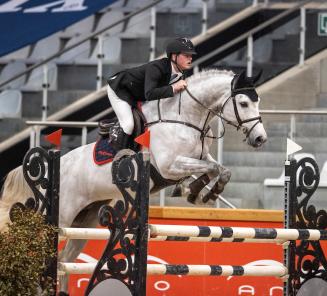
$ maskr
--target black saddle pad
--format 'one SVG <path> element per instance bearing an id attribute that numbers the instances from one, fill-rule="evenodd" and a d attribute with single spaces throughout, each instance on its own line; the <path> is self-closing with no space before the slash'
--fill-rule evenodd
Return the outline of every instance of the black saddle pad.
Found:
<path id="1" fill-rule="evenodd" d="M 95 164 L 99 165 L 103 165 L 104 164 L 112 161 L 117 152 L 109 143 L 107 138 L 99 138 L 96 143 L 93 150 L 93 157 Z"/>

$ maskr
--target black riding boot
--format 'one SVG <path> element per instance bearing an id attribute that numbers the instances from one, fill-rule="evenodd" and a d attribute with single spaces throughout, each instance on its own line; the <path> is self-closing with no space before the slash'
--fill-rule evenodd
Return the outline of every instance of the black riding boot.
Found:
<path id="1" fill-rule="evenodd" d="M 130 139 L 130 135 L 129 135 L 124 132 L 123 133 L 123 134 L 121 138 L 121 142 L 120 140 L 119 144 L 121 148 L 118 150 L 124 149 L 128 149 L 129 147 Z"/>
<path id="2" fill-rule="evenodd" d="M 111 144 L 116 151 L 118 151 L 124 149 L 128 149 L 129 147 L 129 145 L 130 135 L 126 134 L 123 130 L 122 128 L 118 128 L 117 133 L 116 131 L 115 137 L 112 137 L 111 142 Z M 113 136 L 114 135 L 110 135 L 109 137 Z"/>

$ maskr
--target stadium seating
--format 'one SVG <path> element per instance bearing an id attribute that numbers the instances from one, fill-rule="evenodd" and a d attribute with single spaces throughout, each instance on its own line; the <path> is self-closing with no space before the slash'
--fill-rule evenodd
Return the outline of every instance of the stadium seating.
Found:
<path id="1" fill-rule="evenodd" d="M 113 37 L 107 36 L 103 38 L 103 55 L 104 55 L 103 59 L 104 63 L 111 64 L 119 64 L 121 60 L 121 39 L 117 37 Z M 90 61 L 92 62 L 97 61 L 98 57 L 97 57 L 99 50 L 99 44 L 97 43 L 90 57 Z"/>
<path id="2" fill-rule="evenodd" d="M 29 57 L 30 51 L 31 46 L 26 46 L 22 48 L 8 54 L 4 56 L 0 57 L 0 63 L 6 63 L 11 61 L 20 60 L 24 60 Z"/>
<path id="3" fill-rule="evenodd" d="M 28 58 L 28 62 L 32 63 L 41 61 L 57 53 L 60 49 L 60 35 L 61 34 L 57 33 L 43 39 L 36 43 L 33 49 L 31 54 Z"/>
<path id="4" fill-rule="evenodd" d="M 4 90 L 4 91 L 0 93 L 0 118 L 20 118 L 22 114 L 22 95 L 20 91 L 16 90 Z"/>
<path id="5" fill-rule="evenodd" d="M 70 38 L 75 36 L 84 35 L 86 36 L 87 35 L 91 33 L 92 33 L 94 26 L 95 20 L 95 16 L 93 15 L 91 16 L 86 18 L 66 28 L 64 31 L 60 33 L 60 37 L 66 38 Z"/>
<path id="6" fill-rule="evenodd" d="M 26 66 L 25 62 L 19 60 L 15 60 L 17 61 L 10 62 L 5 66 L 1 72 L 0 77 L 0 82 L 3 82 L 8 80 L 16 75 L 25 71 L 26 70 Z M 25 84 L 26 78 L 26 74 L 24 74 L 24 75 L 7 84 L 5 87 L 7 89 L 19 89 Z"/>
<path id="7" fill-rule="evenodd" d="M 28 78 L 27 82 L 22 88 L 22 90 L 27 91 L 40 91 L 43 89 L 44 77 L 44 67 L 39 67 L 33 70 L 32 70 Z M 48 67 L 48 78 L 49 90 L 56 90 L 57 88 L 57 77 L 58 73 L 57 66 L 55 63 L 49 63 L 47 67 Z"/>

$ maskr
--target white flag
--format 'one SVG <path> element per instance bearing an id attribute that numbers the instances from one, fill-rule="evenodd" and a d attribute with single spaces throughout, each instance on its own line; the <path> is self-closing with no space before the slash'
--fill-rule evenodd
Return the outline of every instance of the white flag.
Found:
<path id="1" fill-rule="evenodd" d="M 288 156 L 301 150 L 302 150 L 302 147 L 293 141 L 291 139 L 287 138 L 287 159 L 288 157 Z"/>

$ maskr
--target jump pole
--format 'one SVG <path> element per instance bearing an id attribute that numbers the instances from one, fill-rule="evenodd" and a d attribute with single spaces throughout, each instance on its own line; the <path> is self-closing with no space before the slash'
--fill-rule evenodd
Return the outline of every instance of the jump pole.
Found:
<path id="1" fill-rule="evenodd" d="M 197 276 L 264 276 L 283 277 L 287 275 L 288 271 L 286 267 L 269 265 L 263 266 L 244 266 L 222 265 L 186 265 L 178 264 L 180 265 L 156 264 L 147 264 L 147 276 L 156 275 L 174 275 Z M 97 263 L 59 263 L 59 271 L 69 274 L 92 274 L 95 268 Z"/>
<path id="2" fill-rule="evenodd" d="M 222 237 L 217 238 L 215 237 L 211 237 L 179 236 L 175 235 L 163 236 L 164 235 L 156 236 L 149 238 L 149 241 L 165 241 L 194 242 L 221 242 L 244 243 L 270 243 L 281 244 L 287 242 L 287 240 L 283 239 L 248 238 Z M 59 240 L 72 239 L 78 239 L 101 240 L 108 240 L 110 236 L 110 232 L 108 229 L 94 228 L 59 228 Z M 128 236 L 131 240 L 134 237 L 130 235 Z"/>

